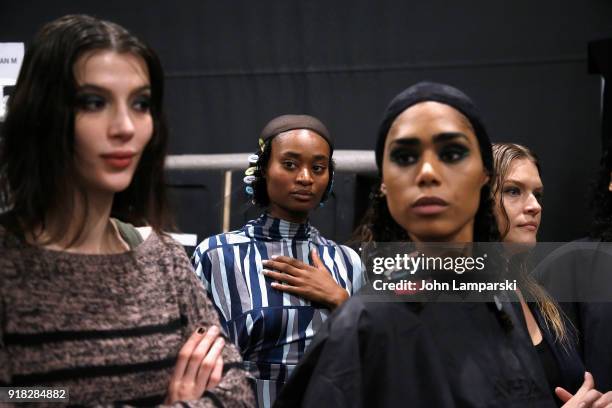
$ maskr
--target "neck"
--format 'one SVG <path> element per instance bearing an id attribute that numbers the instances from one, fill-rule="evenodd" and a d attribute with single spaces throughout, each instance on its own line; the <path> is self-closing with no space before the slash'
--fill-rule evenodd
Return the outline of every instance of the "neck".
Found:
<path id="1" fill-rule="evenodd" d="M 110 221 L 110 216 L 114 194 L 105 192 L 101 193 L 93 192 L 87 192 L 87 199 L 76 193 L 73 213 L 68 218 L 62 214 L 63 208 L 58 209 L 47 214 L 47 224 L 44 230 L 39 230 L 35 241 L 41 242 L 44 247 L 50 249 L 89 254 L 104 254 L 120 252 L 126 249 L 124 244 Z M 59 235 L 61 231 L 66 231 L 57 239 L 52 241 L 48 239 Z"/>
<path id="2" fill-rule="evenodd" d="M 474 220 L 471 220 L 460 229 L 448 235 L 428 236 L 418 237 L 408 232 L 410 239 L 414 242 L 420 242 L 425 243 L 429 242 L 450 243 L 469 243 L 473 242 L 474 234 Z"/>
<path id="3" fill-rule="evenodd" d="M 270 216 L 294 223 L 301 224 L 305 223 L 308 219 L 308 212 L 299 212 L 287 210 L 274 205 L 270 205 L 269 212 Z"/>

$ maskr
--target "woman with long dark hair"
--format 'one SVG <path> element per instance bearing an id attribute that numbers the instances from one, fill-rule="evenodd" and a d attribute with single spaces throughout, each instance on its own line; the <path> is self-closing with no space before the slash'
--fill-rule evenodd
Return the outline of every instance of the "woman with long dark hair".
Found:
<path id="1" fill-rule="evenodd" d="M 249 406 L 253 401 L 236 349 L 220 335 L 216 312 L 203 293 L 182 247 L 161 231 L 171 227 L 165 202 L 163 172 L 167 135 L 163 111 L 163 71 L 155 52 L 119 25 L 84 15 L 68 15 L 45 25 L 29 46 L 8 108 L 0 153 L 0 187 L 9 210 L 0 219 L 0 385 L 12 387 L 43 386 L 68 388 L 70 404 L 169 404 L 201 406 Z"/>
<path id="2" fill-rule="evenodd" d="M 373 286 L 349 300 L 322 328 L 277 401 L 277 406 L 440 406 L 554 406 L 541 367 L 535 364 L 535 350 L 531 347 L 527 333 L 511 305 L 492 295 L 483 302 L 413 302 L 411 293 L 378 290 Z M 490 184 L 493 173 L 493 159 L 489 138 L 474 104 L 464 93 L 448 85 L 424 82 L 406 89 L 390 102 L 379 129 L 376 147 L 376 159 L 381 178 L 380 188 L 358 234 L 363 242 L 411 241 L 416 249 L 428 253 L 427 243 L 434 242 L 433 251 L 441 245 L 463 245 L 475 242 L 490 242 L 500 239 L 494 216 Z"/>
<path id="3" fill-rule="evenodd" d="M 331 192 L 333 181 L 333 142 L 327 128 L 316 118 L 306 115 L 282 115 L 270 121 L 261 132 L 258 151 L 250 157 L 251 165 L 245 174 L 246 190 L 253 202 L 265 209 L 264 214 L 237 230 L 207 238 L 196 249 L 193 259 L 197 274 L 204 283 L 209 295 L 219 312 L 223 326 L 243 355 L 245 367 L 255 379 L 259 406 L 267 407 L 273 404 L 278 392 L 309 345 L 313 336 L 331 312 L 362 286 L 361 260 L 353 250 L 325 238 L 309 222 L 309 215 L 326 200 Z"/>

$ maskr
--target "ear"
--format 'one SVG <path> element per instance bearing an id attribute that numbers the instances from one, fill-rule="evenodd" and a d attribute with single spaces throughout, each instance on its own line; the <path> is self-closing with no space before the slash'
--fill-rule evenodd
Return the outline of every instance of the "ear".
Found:
<path id="1" fill-rule="evenodd" d="M 612 171 L 610 174 L 610 182 L 608 186 L 608 189 L 611 193 L 612 191 Z"/>
<path id="2" fill-rule="evenodd" d="M 481 185 L 481 188 L 485 186 L 485 185 L 489 183 L 490 179 L 490 177 L 486 170 L 484 171 L 483 172 L 483 177 Z"/>

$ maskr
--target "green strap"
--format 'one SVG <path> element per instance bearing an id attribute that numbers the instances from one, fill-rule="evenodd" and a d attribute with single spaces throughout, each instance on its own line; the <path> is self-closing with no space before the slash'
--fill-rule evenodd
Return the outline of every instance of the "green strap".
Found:
<path id="1" fill-rule="evenodd" d="M 113 218 L 114 221 L 121 236 L 126 242 L 131 249 L 133 249 L 143 242 L 143 238 L 135 227 L 131 224 L 123 222 L 117 219 Z"/>

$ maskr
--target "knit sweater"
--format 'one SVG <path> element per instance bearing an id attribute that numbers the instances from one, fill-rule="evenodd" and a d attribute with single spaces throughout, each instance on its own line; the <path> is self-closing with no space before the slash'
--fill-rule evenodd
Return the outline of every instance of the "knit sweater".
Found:
<path id="1" fill-rule="evenodd" d="M 134 249 L 120 254 L 104 255 L 77 254 L 43 249 L 23 242 L 0 226 L 0 386 L 48 386 L 69 388 L 69 404 L 100 404 L 123 403 L 131 405 L 150 405 L 163 403 L 179 350 L 194 331 L 201 326 L 219 325 L 217 314 L 193 272 L 183 248 L 172 240 L 153 233 Z M 236 407 L 251 406 L 254 402 L 238 352 L 228 340 L 223 351 L 224 373 L 221 384 L 205 393 L 200 400 L 186 402 L 188 406 L 201 407 L 215 406 Z"/>

